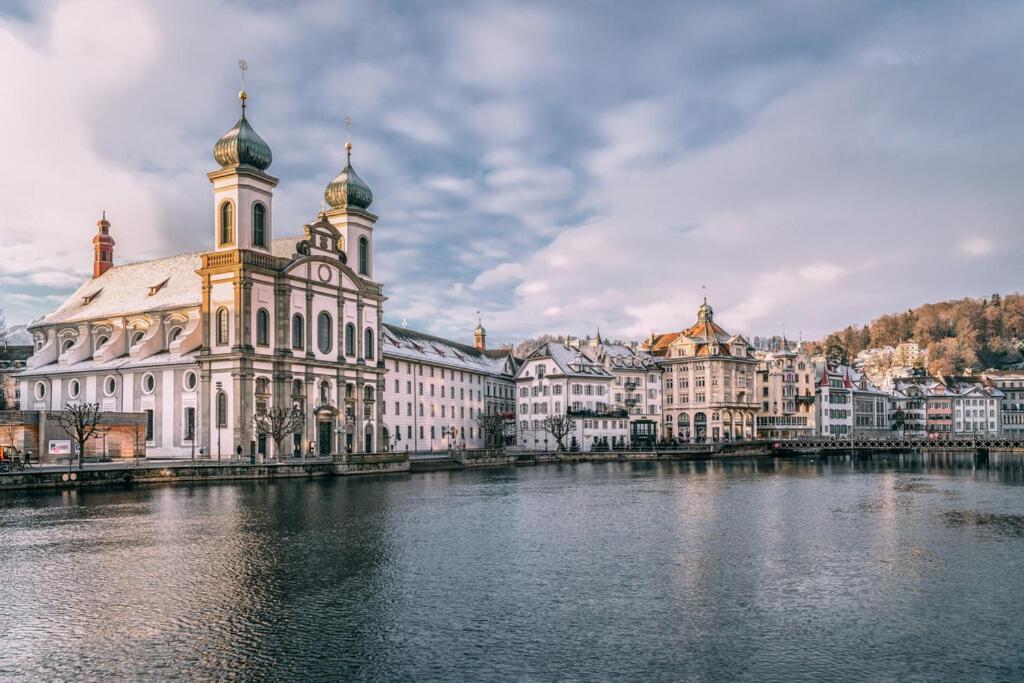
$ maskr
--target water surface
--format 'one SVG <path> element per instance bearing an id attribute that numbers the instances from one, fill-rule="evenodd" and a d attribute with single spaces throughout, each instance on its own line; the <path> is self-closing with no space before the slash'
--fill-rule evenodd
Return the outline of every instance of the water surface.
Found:
<path id="1" fill-rule="evenodd" d="M 706 462 L 553 466 L 420 475 L 64 493 L 5 493 L 0 500 L 0 676 L 10 679 L 386 679 L 543 680 L 628 678 L 649 680 L 1010 679 L 1024 677 L 1024 608 L 1024 469 L 1020 458 L 995 459 L 986 467 L 957 456 L 905 459 L 890 455 L 865 462 L 842 459 L 799 461 L 766 459 Z"/>

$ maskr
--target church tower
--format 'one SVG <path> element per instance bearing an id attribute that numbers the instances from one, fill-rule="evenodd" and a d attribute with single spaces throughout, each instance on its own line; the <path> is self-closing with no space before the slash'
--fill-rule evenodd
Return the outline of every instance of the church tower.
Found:
<path id="1" fill-rule="evenodd" d="M 235 126 L 220 138 L 214 148 L 214 158 L 222 166 L 219 170 L 209 173 L 208 177 L 214 188 L 214 240 L 215 250 L 251 249 L 269 252 L 272 238 L 272 191 L 279 181 L 265 172 L 273 160 L 270 146 L 253 130 L 246 117 L 247 92 L 243 89 L 239 94 L 241 115 Z"/>
<path id="2" fill-rule="evenodd" d="M 474 331 L 474 347 L 480 351 L 486 350 L 486 330 L 482 325 L 482 321 L 478 319 L 478 324 Z"/>
<path id="3" fill-rule="evenodd" d="M 330 208 L 325 213 L 326 218 L 341 234 L 344 245 L 339 245 L 346 252 L 348 266 L 361 276 L 373 281 L 373 227 L 378 217 L 367 210 L 373 199 L 373 194 L 368 186 L 356 173 L 351 164 L 352 143 L 346 142 L 346 164 L 341 173 L 330 182 L 325 191 L 324 198 Z"/>
<path id="4" fill-rule="evenodd" d="M 93 238 L 94 257 L 93 278 L 96 278 L 102 275 L 113 266 L 113 253 L 115 242 L 109 232 L 111 223 L 106 219 L 104 210 L 101 220 L 97 222 L 97 233 Z"/>

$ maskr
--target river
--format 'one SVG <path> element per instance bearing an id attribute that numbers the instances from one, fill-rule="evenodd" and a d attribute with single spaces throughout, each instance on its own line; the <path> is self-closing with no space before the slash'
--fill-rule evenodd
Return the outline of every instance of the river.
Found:
<path id="1" fill-rule="evenodd" d="M 0 678 L 23 680 L 88 679 L 209 679 L 602 680 L 1020 679 L 1024 674 L 1024 458 L 1005 457 L 977 467 L 968 456 L 888 456 L 862 461 L 845 458 L 806 460 L 763 459 L 661 463 L 557 465 L 412 475 L 68 492 L 0 493 Z"/>

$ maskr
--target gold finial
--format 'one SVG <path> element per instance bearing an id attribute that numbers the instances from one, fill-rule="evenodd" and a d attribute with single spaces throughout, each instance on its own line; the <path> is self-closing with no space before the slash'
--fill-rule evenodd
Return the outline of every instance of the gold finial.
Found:
<path id="1" fill-rule="evenodd" d="M 346 116 L 344 120 L 347 129 L 346 134 L 346 142 L 345 146 L 347 159 L 350 161 L 352 147 L 351 138 L 351 130 L 352 120 L 350 116 Z"/>
<path id="2" fill-rule="evenodd" d="M 243 58 L 237 63 L 241 73 L 241 89 L 238 96 L 241 102 L 243 113 L 246 105 L 246 101 L 248 97 L 245 87 L 245 74 L 248 69 L 248 63 Z"/>

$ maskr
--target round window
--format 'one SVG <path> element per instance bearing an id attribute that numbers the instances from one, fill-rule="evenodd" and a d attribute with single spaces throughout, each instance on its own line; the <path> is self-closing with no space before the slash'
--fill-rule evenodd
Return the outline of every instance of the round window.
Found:
<path id="1" fill-rule="evenodd" d="M 46 394 L 46 384 L 43 382 L 37 382 L 34 389 L 35 396 L 37 400 L 41 400 L 45 398 Z"/>
<path id="2" fill-rule="evenodd" d="M 186 389 L 191 391 L 195 389 L 197 385 L 197 374 L 193 371 L 189 371 L 185 373 L 183 381 Z"/>
<path id="3" fill-rule="evenodd" d="M 80 391 L 80 382 L 76 379 L 70 381 L 68 392 L 70 398 L 78 398 Z"/>
<path id="4" fill-rule="evenodd" d="M 116 379 L 112 376 L 108 376 L 104 382 L 104 388 L 106 396 L 113 396 L 116 390 Z"/>
<path id="5" fill-rule="evenodd" d="M 155 377 L 151 374 L 148 373 L 142 377 L 142 386 L 144 393 L 148 394 L 153 392 L 155 388 Z"/>

